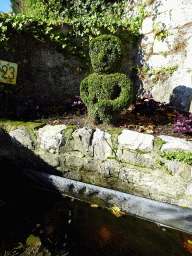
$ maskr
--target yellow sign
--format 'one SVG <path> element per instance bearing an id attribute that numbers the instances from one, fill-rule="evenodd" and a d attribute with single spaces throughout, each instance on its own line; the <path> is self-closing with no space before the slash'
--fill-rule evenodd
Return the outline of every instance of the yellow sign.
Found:
<path id="1" fill-rule="evenodd" d="M 16 84 L 17 70 L 18 64 L 14 63 L 12 63 L 0 60 L 0 82 L 12 84 Z"/>

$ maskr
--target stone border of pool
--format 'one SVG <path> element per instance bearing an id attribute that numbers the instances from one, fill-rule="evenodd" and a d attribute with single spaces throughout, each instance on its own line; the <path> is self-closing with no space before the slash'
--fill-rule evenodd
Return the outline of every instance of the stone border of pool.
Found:
<path id="1" fill-rule="evenodd" d="M 128 214 L 132 214 L 153 222 L 160 224 L 160 226 L 166 226 L 192 233 L 192 209 L 180 207 L 178 206 L 165 203 L 136 196 L 93 185 L 60 177 L 58 176 L 37 172 L 30 169 L 25 169 L 24 174 L 34 182 L 35 181 L 36 186 L 41 188 L 59 192 L 66 195 L 85 201 L 89 203 L 96 203 L 100 206 L 110 208 L 108 207 L 117 206 L 124 212 Z M 58 190 L 53 189 L 53 184 L 56 189 Z"/>
<path id="2" fill-rule="evenodd" d="M 81 128 L 76 126 L 56 125 L 54 126 L 47 125 L 29 130 L 18 127 L 6 132 L 5 129 L 0 129 L 0 156 L 4 156 L 8 157 L 17 154 L 17 158 L 25 158 L 35 163 L 38 157 L 47 165 L 40 168 L 39 173 L 47 173 L 57 175 L 67 179 L 74 183 L 79 181 L 84 184 L 96 186 L 115 191 L 118 193 L 125 193 L 129 196 L 138 196 L 147 200 L 149 199 L 170 204 L 174 207 L 184 206 L 192 209 L 192 168 L 190 164 L 175 161 L 171 161 L 159 156 L 157 152 L 172 152 L 177 151 L 188 152 L 192 152 L 192 143 L 185 140 L 163 135 L 156 137 L 150 134 L 144 134 L 125 129 L 126 130 L 114 130 L 102 131 L 99 129 L 94 130 L 86 127 Z M 48 171 L 47 166 L 61 173 L 59 175 Z M 11 143 L 8 147 L 7 141 L 2 142 L 7 135 Z M 181 208 L 184 213 L 188 210 Z"/>

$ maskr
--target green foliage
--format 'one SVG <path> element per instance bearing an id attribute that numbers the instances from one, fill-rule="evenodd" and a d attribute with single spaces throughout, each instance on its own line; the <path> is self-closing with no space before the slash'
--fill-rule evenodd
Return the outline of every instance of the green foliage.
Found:
<path id="1" fill-rule="evenodd" d="M 19 6 L 23 6 L 18 11 L 7 16 L 0 14 L 0 43 L 8 51 L 14 48 L 14 42 L 12 45 L 10 42 L 13 34 L 26 34 L 26 37 L 34 37 L 43 41 L 49 41 L 55 45 L 59 51 L 64 52 L 65 56 L 74 55 L 80 58 L 85 69 L 90 70 L 90 60 L 88 54 L 88 47 L 89 41 L 98 36 L 104 34 L 109 34 L 114 35 L 120 38 L 124 45 L 136 41 L 139 35 L 139 31 L 142 25 L 142 21 L 148 14 L 143 11 L 143 7 L 141 4 L 137 17 L 133 18 L 134 17 L 123 19 L 125 8 L 128 2 L 128 0 L 106 4 L 104 0 L 86 0 L 82 1 L 76 0 L 68 1 L 64 1 L 64 5 L 58 0 L 43 1 L 41 0 L 16 0 L 11 2 L 14 10 Z M 67 24 L 70 28 L 67 34 L 62 33 L 56 26 L 63 24 Z"/>
<path id="2" fill-rule="evenodd" d="M 158 152 L 158 153 L 161 157 L 165 157 L 168 160 L 174 161 L 174 160 L 185 163 L 190 164 L 192 164 L 192 153 L 188 152 L 187 153 L 183 152 L 178 152 L 164 153 Z"/>
<path id="3" fill-rule="evenodd" d="M 119 38 L 118 38 L 114 36 L 107 35 L 103 35 L 101 36 L 93 39 L 90 43 L 89 47 L 89 51 L 93 68 L 94 71 L 98 73 L 114 73 L 118 71 L 121 67 L 123 63 L 124 57 L 124 48 Z"/>
<path id="4" fill-rule="evenodd" d="M 91 121 L 95 122 L 100 119 L 105 123 L 112 123 L 116 121 L 121 111 L 125 108 L 129 107 L 132 101 L 133 89 L 131 81 L 126 75 L 117 73 L 113 74 L 105 75 L 100 75 L 95 73 L 90 75 L 81 82 L 80 88 L 81 94 L 81 98 L 87 107 L 88 109 L 88 114 Z"/>
<path id="5" fill-rule="evenodd" d="M 160 30 L 160 26 L 159 26 L 162 22 L 163 21 L 159 21 L 159 23 L 158 21 L 154 27 L 154 33 L 156 36 L 158 40 L 159 41 L 163 40 L 168 34 L 168 31 L 166 30 Z"/>
<path id="6" fill-rule="evenodd" d="M 160 70 L 153 70 L 153 72 L 155 75 L 155 76 L 152 80 L 153 83 L 157 83 L 161 77 L 162 81 L 163 81 L 167 80 L 172 74 L 174 72 L 177 70 L 178 70 L 178 65 L 176 65 L 174 66 L 161 68 Z"/>

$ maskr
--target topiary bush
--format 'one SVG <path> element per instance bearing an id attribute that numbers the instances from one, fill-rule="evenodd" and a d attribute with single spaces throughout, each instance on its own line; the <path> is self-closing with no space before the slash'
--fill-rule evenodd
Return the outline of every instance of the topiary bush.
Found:
<path id="1" fill-rule="evenodd" d="M 91 122 L 95 123 L 100 120 L 104 123 L 114 123 L 117 119 L 120 113 L 124 108 L 128 108 L 132 102 L 133 96 L 133 89 L 131 81 L 126 75 L 118 73 L 112 73 L 118 71 L 121 67 L 123 63 L 124 55 L 124 51 L 121 42 L 117 37 L 108 35 L 104 35 L 99 37 L 92 40 L 90 44 L 90 52 L 91 60 L 95 73 L 91 74 L 81 82 L 80 89 L 81 98 L 87 107 L 88 112 L 88 116 Z"/>
<path id="2" fill-rule="evenodd" d="M 89 54 L 91 59 L 91 63 L 94 71 L 97 73 L 106 73 L 104 74 L 114 73 L 119 71 L 123 64 L 125 54 L 123 45 L 119 38 L 114 36 L 108 35 L 103 35 L 93 39 L 90 43 L 89 48 Z"/>

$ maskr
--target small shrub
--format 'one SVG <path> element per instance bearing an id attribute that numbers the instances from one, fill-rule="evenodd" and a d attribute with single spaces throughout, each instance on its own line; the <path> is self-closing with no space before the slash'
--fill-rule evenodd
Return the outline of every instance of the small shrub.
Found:
<path id="1" fill-rule="evenodd" d="M 173 111 L 177 114 L 178 114 L 177 118 L 174 118 L 174 123 L 176 128 L 172 131 L 175 132 L 177 132 L 182 134 L 185 133 L 191 133 L 192 131 L 192 114 L 189 115 L 189 119 L 187 120 L 184 116 L 183 118 L 183 114 L 181 114 L 175 110 Z"/>

